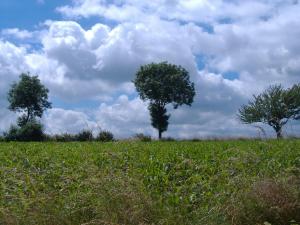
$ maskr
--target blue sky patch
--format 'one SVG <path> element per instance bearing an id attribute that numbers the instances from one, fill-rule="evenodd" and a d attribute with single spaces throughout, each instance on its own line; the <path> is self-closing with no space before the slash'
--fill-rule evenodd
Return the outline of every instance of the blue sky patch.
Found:
<path id="1" fill-rule="evenodd" d="M 16 28 L 30 30 L 36 30 L 39 25 L 47 20 L 71 20 L 61 15 L 61 13 L 56 10 L 59 7 L 72 3 L 72 0 L 2 0 L 0 3 L 0 29 Z M 85 29 L 89 29 L 97 23 L 105 24 L 111 27 L 115 27 L 118 23 L 109 19 L 97 16 L 93 16 L 88 18 L 77 18 L 77 22 Z"/>
<path id="2" fill-rule="evenodd" d="M 0 29 L 11 28 L 16 27 L 20 29 L 27 29 L 32 30 L 41 23 L 48 19 L 55 20 L 59 20 L 63 18 L 60 13 L 56 12 L 56 8 L 66 4 L 71 3 L 71 0 L 44 0 L 44 2 L 37 0 L 2 0 L 0 3 Z"/>
<path id="3" fill-rule="evenodd" d="M 66 101 L 60 98 L 52 97 L 51 99 L 52 105 L 53 107 L 58 108 L 63 108 L 68 110 L 81 109 L 86 109 L 97 108 L 102 102 L 99 100 L 82 100 L 71 102 L 73 101 Z"/>
<path id="4" fill-rule="evenodd" d="M 196 60 L 195 60 L 197 64 L 197 68 L 200 70 L 204 70 L 206 66 L 207 60 L 207 56 L 206 56 L 202 54 L 199 54 L 195 56 L 196 58 Z"/>
<path id="5" fill-rule="evenodd" d="M 223 72 L 223 77 L 226 79 L 232 80 L 239 79 L 240 74 L 237 72 L 233 71 L 229 71 L 224 73 Z"/>

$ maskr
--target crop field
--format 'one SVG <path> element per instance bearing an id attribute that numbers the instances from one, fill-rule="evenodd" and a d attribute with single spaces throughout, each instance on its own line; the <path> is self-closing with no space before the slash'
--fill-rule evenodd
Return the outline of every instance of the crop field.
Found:
<path id="1" fill-rule="evenodd" d="M 257 224 L 299 224 L 300 210 L 300 140 L 240 141 L 163 142 L 152 142 L 70 143 L 0 143 L 0 224 L 49 225 L 62 225 L 123 224 L 127 225 L 144 224 L 180 224 L 227 225 L 242 224 L 246 225 Z"/>

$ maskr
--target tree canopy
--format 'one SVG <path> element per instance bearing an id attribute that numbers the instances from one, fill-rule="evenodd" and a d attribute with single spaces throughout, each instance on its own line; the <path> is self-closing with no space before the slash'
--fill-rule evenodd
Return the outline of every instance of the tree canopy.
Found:
<path id="1" fill-rule="evenodd" d="M 49 90 L 42 84 L 37 76 L 32 76 L 28 73 L 22 73 L 20 76 L 20 81 L 12 84 L 11 88 L 8 93 L 9 109 L 15 112 L 20 112 L 24 114 L 20 117 L 19 116 L 18 122 L 20 126 L 27 124 L 29 121 L 33 121 L 37 117 L 42 117 L 43 113 L 47 108 L 51 108 L 51 104 L 48 100 L 48 94 Z"/>
<path id="2" fill-rule="evenodd" d="M 133 81 L 141 99 L 145 101 L 147 100 L 150 101 L 149 109 L 152 122 L 152 126 L 158 130 L 160 139 L 162 132 L 166 131 L 168 126 L 168 120 L 171 115 L 167 115 L 166 104 L 172 104 L 175 109 L 179 106 L 185 104 L 191 106 L 195 95 L 195 91 L 194 84 L 190 80 L 189 74 L 187 70 L 180 66 L 167 63 L 166 61 L 161 63 L 153 63 L 146 65 L 142 66 L 137 73 L 134 81 Z"/>
<path id="3" fill-rule="evenodd" d="M 288 89 L 284 89 L 281 85 L 277 85 L 271 86 L 261 94 L 255 96 L 254 94 L 254 99 L 247 104 L 249 105 L 243 105 L 239 111 L 239 117 L 241 121 L 247 124 L 255 123 L 260 122 L 270 125 L 274 129 L 276 133 L 278 138 L 282 138 L 282 127 L 290 120 L 296 120 L 300 119 L 300 85 L 298 84 Z"/>

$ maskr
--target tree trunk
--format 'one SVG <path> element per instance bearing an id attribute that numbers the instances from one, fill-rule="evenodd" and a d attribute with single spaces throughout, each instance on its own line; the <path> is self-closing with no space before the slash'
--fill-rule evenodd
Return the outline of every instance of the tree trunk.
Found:
<path id="1" fill-rule="evenodd" d="M 283 137 L 282 134 L 281 130 L 277 131 L 276 130 L 277 138 L 277 139 L 281 139 Z"/>
<path id="2" fill-rule="evenodd" d="M 279 126 L 275 128 L 276 133 L 277 137 L 277 139 L 281 139 L 283 137 L 282 134 L 282 127 Z"/>
<path id="3" fill-rule="evenodd" d="M 162 131 L 160 130 L 158 130 L 159 138 L 160 141 L 162 137 Z"/>
<path id="4" fill-rule="evenodd" d="M 25 123 L 26 125 L 28 123 L 30 116 L 30 111 L 31 110 L 27 109 L 27 115 Z"/>

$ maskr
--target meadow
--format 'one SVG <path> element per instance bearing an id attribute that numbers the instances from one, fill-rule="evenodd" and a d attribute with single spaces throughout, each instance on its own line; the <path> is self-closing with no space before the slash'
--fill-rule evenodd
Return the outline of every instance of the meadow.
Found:
<path id="1" fill-rule="evenodd" d="M 38 143 L 0 143 L 0 224 L 43 225 L 84 225 L 101 224 L 105 225 L 122 224 L 126 225 L 167 224 L 239 225 L 264 224 L 300 224 L 300 140 L 270 140 L 266 141 L 244 140 L 233 140 L 231 141 L 217 141 L 147 142 L 129 141 L 104 143 L 88 142 L 60 143 L 56 142 Z"/>

